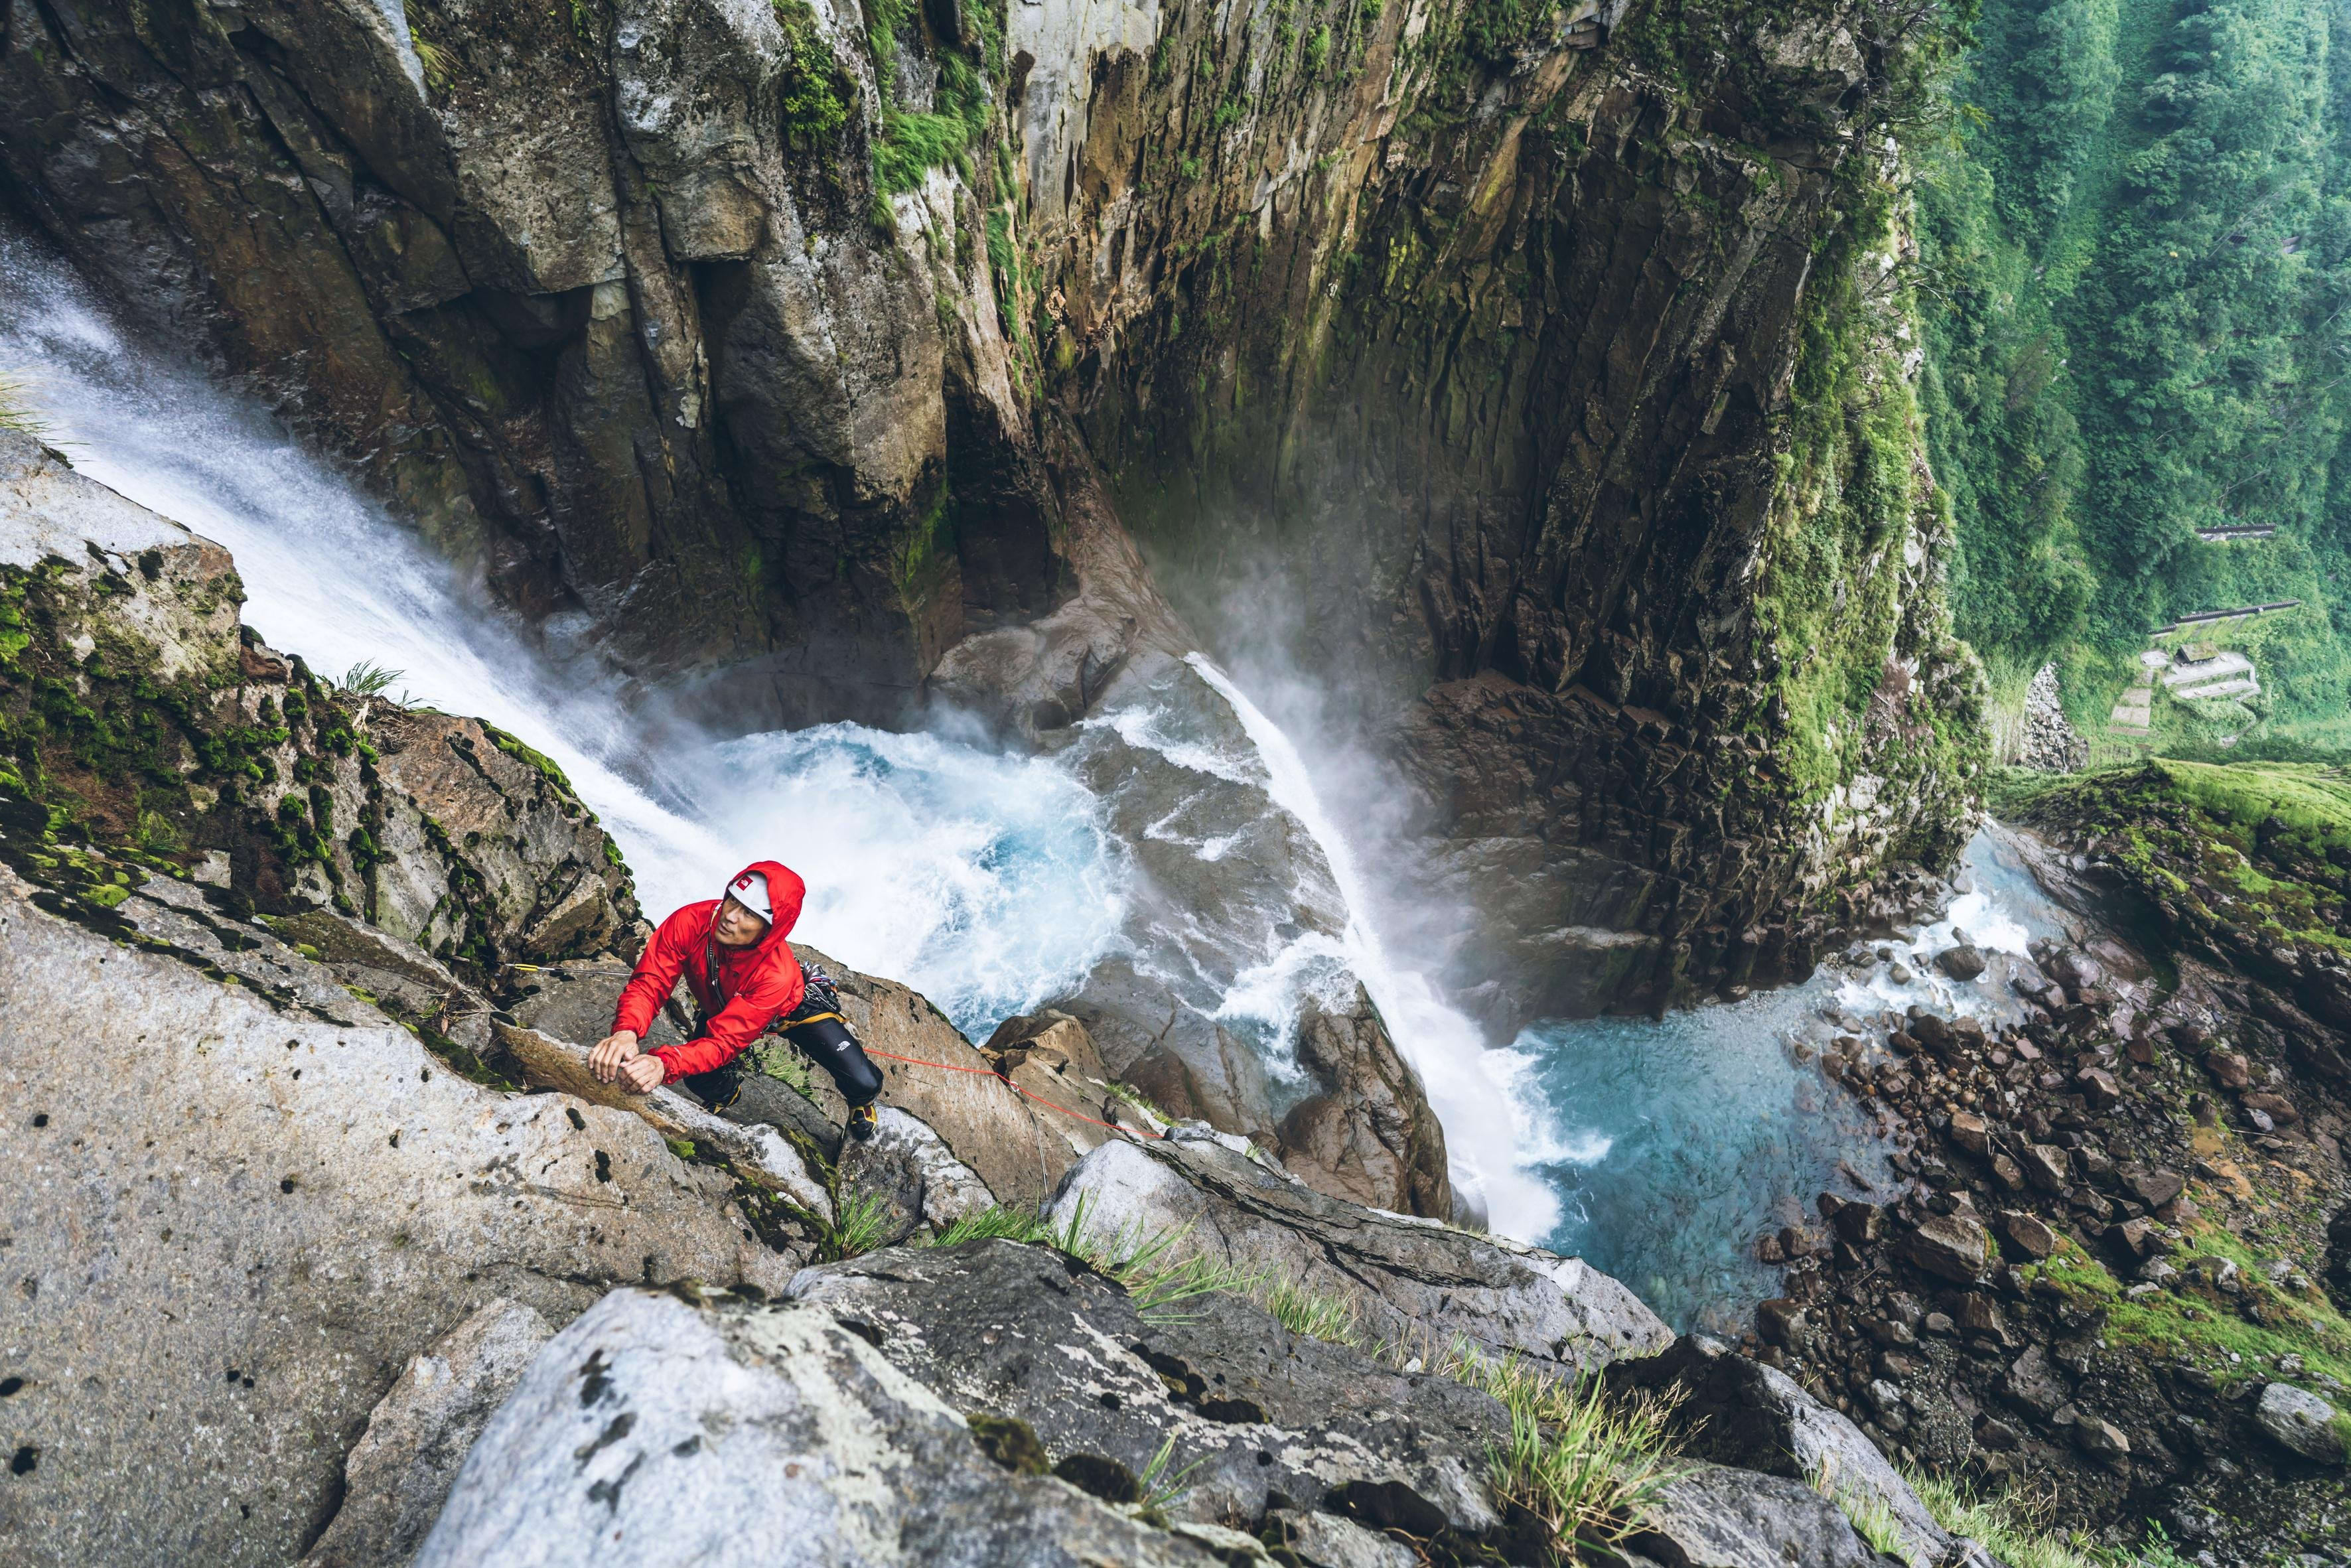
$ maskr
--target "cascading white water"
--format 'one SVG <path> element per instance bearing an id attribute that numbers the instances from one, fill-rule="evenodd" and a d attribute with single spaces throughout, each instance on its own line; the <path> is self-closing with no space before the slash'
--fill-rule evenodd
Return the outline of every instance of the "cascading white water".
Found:
<path id="1" fill-rule="evenodd" d="M 1484 1198 L 1492 1229 L 1508 1236 L 1538 1240 L 1556 1228 L 1561 1213 L 1558 1197 L 1527 1165 L 1548 1152 L 1552 1141 L 1544 1105 L 1521 1082 L 1525 1063 L 1511 1054 L 1489 1051 L 1475 1023 L 1446 1003 L 1426 975 L 1396 963 L 1370 925 L 1368 891 L 1349 843 L 1324 810 L 1304 761 L 1292 740 L 1209 660 L 1196 653 L 1187 661 L 1232 707 L 1264 761 L 1274 800 L 1299 820 L 1322 848 L 1348 911 L 1344 945 L 1346 962 L 1369 990 L 1398 1046 L 1417 1071 L 1446 1134 L 1455 1182 Z"/>
<path id="2" fill-rule="evenodd" d="M 905 978 L 974 1032 L 1071 988 L 1112 942 L 1122 917 L 1126 862 L 1087 789 L 1052 761 L 995 755 L 928 735 L 892 735 L 846 724 L 761 735 L 651 757 L 607 676 L 565 672 L 444 562 L 253 402 L 124 335 L 71 270 L 33 240 L 0 230 L 0 370 L 19 380 L 78 469 L 230 549 L 247 590 L 246 618 L 269 642 L 331 676 L 364 662 L 401 672 L 395 686 L 412 700 L 486 718 L 554 758 L 621 843 L 653 914 L 716 888 L 742 860 L 772 852 L 800 868 L 812 890 L 800 935 L 852 964 Z M 1194 664 L 1232 707 L 1260 756 L 1238 762 L 1151 735 L 1145 711 L 1108 716 L 1181 764 L 1213 773 L 1261 760 L 1277 802 L 1299 819 L 1326 854 L 1349 910 L 1343 941 L 1306 934 L 1237 976 L 1215 1017 L 1270 1043 L 1283 1035 L 1303 993 L 1360 974 L 1428 1085 L 1465 1186 L 1484 1196 L 1498 1230 L 1539 1237 L 1556 1221 L 1557 1201 L 1509 1158 L 1534 1132 L 1495 1072 L 1515 1059 L 1494 1054 L 1419 974 L 1395 967 L 1369 926 L 1350 849 L 1322 811 L 1290 738 L 1204 658 Z M 1297 1077 L 1277 1048 L 1267 1063 L 1279 1082 Z"/>
<path id="3" fill-rule="evenodd" d="M 1085 790 L 1049 761 L 995 756 L 926 736 L 887 735 L 848 724 L 646 755 L 643 732 L 601 673 L 577 677 L 557 667 L 499 612 L 329 465 L 307 453 L 257 404 L 123 334 L 71 269 L 36 241 L 0 227 L 0 374 L 17 382 L 78 470 L 230 549 L 248 595 L 245 617 L 270 643 L 334 676 L 364 661 L 402 672 L 396 685 L 418 702 L 488 719 L 556 759 L 622 846 L 652 915 L 715 893 L 746 859 L 773 855 L 805 870 L 812 890 L 799 934 L 849 963 L 914 984 L 967 1030 L 980 1030 L 1065 990 L 1098 959 L 1118 925 L 1124 864 Z"/>

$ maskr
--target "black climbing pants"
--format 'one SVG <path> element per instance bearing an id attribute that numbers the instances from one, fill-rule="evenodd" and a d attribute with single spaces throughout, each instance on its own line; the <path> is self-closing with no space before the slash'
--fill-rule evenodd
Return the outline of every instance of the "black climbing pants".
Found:
<path id="1" fill-rule="evenodd" d="M 802 1054 L 828 1073 L 852 1109 L 870 1104 L 879 1097 L 883 1085 L 881 1075 L 851 1031 L 836 1019 L 821 1019 L 784 1030 L 784 1035 Z M 708 1109 L 722 1111 L 738 1097 L 747 1066 L 740 1055 L 712 1071 L 687 1076 L 681 1081 Z"/>

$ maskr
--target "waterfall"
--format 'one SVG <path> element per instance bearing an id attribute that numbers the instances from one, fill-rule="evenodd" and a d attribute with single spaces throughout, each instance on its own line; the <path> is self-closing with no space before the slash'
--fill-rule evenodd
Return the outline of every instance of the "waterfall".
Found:
<path id="1" fill-rule="evenodd" d="M 84 474 L 231 549 L 246 591 L 246 620 L 268 642 L 332 679 L 363 661 L 400 672 L 391 695 L 496 724 L 556 760 L 622 849 L 650 915 L 716 893 L 745 860 L 774 856 L 802 870 L 811 889 L 798 935 L 849 964 L 907 980 L 973 1032 L 1062 992 L 1094 964 L 1119 924 L 1124 862 L 1085 789 L 1048 760 L 993 755 L 928 736 L 887 734 L 848 724 L 713 744 L 686 739 L 653 751 L 608 671 L 557 664 L 525 631 L 329 463 L 304 450 L 260 404 L 122 331 L 70 267 L 38 241 L 0 226 L 0 375 L 19 382 L 53 444 Z"/>
<path id="2" fill-rule="evenodd" d="M 0 226 L 0 376 L 20 383 L 51 441 L 84 473 L 231 549 L 247 591 L 246 620 L 272 643 L 331 678 L 363 662 L 399 671 L 394 695 L 497 724 L 557 760 L 623 849 L 651 914 L 712 894 L 743 860 L 774 856 L 801 868 L 811 892 L 798 936 L 858 967 L 906 979 L 970 1034 L 1071 991 L 1116 944 L 1142 939 L 1183 960 L 1176 932 L 1121 933 L 1144 904 L 1134 846 L 1176 831 L 1148 810 L 1123 830 L 1069 758 L 1000 755 L 939 737 L 835 725 L 726 739 L 649 739 L 616 674 L 586 660 L 567 664 L 328 463 L 309 454 L 256 401 L 122 332 L 73 272 L 39 243 Z M 1299 992 L 1350 971 L 1363 980 L 1445 1126 L 1456 1185 L 1484 1201 L 1495 1231 L 1581 1252 L 1625 1278 L 1676 1320 L 1736 1322 L 1772 1280 L 1747 1242 L 1847 1167 L 1882 1181 L 1883 1155 L 1858 1109 L 1807 1067 L 1804 1042 L 1919 1000 L 1959 1009 L 1991 1005 L 1996 987 L 1947 986 L 1927 962 L 1962 923 L 1982 946 L 2011 956 L 2049 919 L 1981 838 L 1970 855 L 1980 888 L 1900 948 L 1916 976 L 1896 985 L 1886 962 L 1665 1019 L 1549 1020 L 1498 1050 L 1375 925 L 1379 906 L 1348 836 L 1323 804 L 1299 746 L 1212 661 L 1195 653 L 1187 663 L 1238 723 L 1255 758 L 1207 749 L 1164 704 L 1087 721 L 1204 778 L 1252 779 L 1319 844 L 1345 910 L 1342 936 L 1291 932 L 1201 1007 L 1277 1056 Z M 1205 862 L 1228 852 L 1213 834 L 1189 847 Z"/>
<path id="3" fill-rule="evenodd" d="M 1195 653 L 1187 661 L 1233 708 L 1270 775 L 1270 794 L 1312 835 L 1327 859 L 1349 914 L 1343 940 L 1349 967 L 1364 981 L 1400 1051 L 1417 1071 L 1444 1129 L 1456 1185 L 1483 1199 L 1492 1229 L 1509 1236 L 1540 1240 L 1557 1228 L 1560 1202 L 1549 1186 L 1527 1169 L 1526 1151 L 1545 1145 L 1543 1107 L 1521 1087 L 1524 1062 L 1512 1053 L 1489 1051 L 1475 1023 L 1446 1003 L 1424 972 L 1395 960 L 1370 923 L 1371 900 L 1351 846 L 1323 809 L 1301 753 L 1290 738 L 1207 658 Z"/>

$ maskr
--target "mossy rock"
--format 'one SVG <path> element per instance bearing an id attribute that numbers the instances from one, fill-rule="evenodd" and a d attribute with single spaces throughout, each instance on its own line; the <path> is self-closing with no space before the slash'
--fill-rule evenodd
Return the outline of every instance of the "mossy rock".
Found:
<path id="1" fill-rule="evenodd" d="M 2001 800 L 2025 822 L 2094 843 L 2119 874 L 2180 930 L 2226 946 L 2248 940 L 2351 954 L 2351 774 L 2342 768 L 2280 761 L 2220 765 L 2160 759 L 2042 787 L 2005 781 Z"/>

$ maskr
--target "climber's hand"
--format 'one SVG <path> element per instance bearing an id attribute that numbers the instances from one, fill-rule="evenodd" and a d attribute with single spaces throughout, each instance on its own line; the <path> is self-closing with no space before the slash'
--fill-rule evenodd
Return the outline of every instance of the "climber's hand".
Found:
<path id="1" fill-rule="evenodd" d="M 661 1085 L 665 1075 L 664 1065 L 659 1058 L 646 1053 L 630 1058 L 618 1069 L 622 1086 L 636 1093 L 647 1093 Z"/>
<path id="2" fill-rule="evenodd" d="M 599 1082 L 612 1083 L 624 1064 L 639 1055 L 639 1037 L 632 1031 L 620 1030 L 601 1040 L 590 1051 L 590 1067 Z"/>

